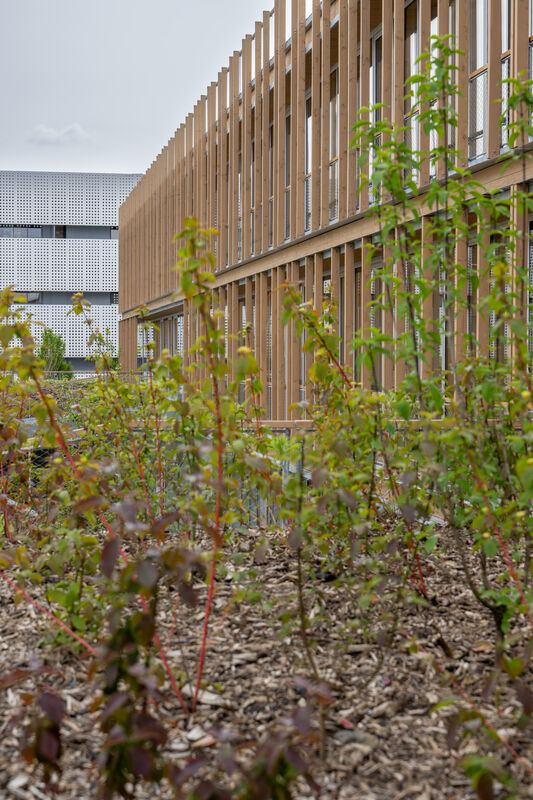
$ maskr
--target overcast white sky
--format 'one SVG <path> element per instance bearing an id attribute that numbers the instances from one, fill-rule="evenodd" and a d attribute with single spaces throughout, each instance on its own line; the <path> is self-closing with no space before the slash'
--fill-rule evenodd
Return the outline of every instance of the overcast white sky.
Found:
<path id="1" fill-rule="evenodd" d="M 0 25 L 0 169 L 29 170 L 144 172 L 221 68 L 248 33 L 253 33 L 255 20 L 262 18 L 262 10 L 273 8 L 273 0 L 1 0 Z"/>

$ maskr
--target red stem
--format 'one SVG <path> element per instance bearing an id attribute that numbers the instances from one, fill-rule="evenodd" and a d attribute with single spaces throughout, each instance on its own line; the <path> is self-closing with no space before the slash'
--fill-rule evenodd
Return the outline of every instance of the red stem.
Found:
<path id="1" fill-rule="evenodd" d="M 128 419 L 128 427 L 133 447 L 134 455 L 142 485 L 149 513 L 152 523 L 155 521 L 145 480 L 144 471 L 141 463 L 136 444 L 132 427 L 132 422 Z"/>
<path id="2" fill-rule="evenodd" d="M 5 498 L 2 502 L 3 514 L 5 531 L 10 543 L 13 541 L 10 529 L 9 522 L 9 518 L 7 504 L 7 474 L 8 470 L 6 466 L 6 475 L 4 480 L 4 468 L 3 463 L 0 463 L 0 469 L 2 481 L 4 497 Z"/>
<path id="3" fill-rule="evenodd" d="M 73 631 L 63 622 L 59 619 L 51 612 L 29 596 L 13 581 L 5 575 L 3 571 L 0 571 L 0 576 L 15 592 L 19 594 L 28 602 L 51 619 L 54 623 L 60 627 L 81 644 L 87 651 L 93 655 L 96 655 L 96 650 L 81 637 Z"/>
<path id="4" fill-rule="evenodd" d="M 212 352 L 208 346 L 207 353 L 214 391 L 217 435 L 217 489 L 215 514 L 213 551 L 210 571 L 208 591 L 205 610 L 203 632 L 198 665 L 196 685 L 191 709 L 195 710 L 202 677 L 207 645 L 209 623 L 214 587 L 216 560 L 220 530 L 221 490 L 223 475 L 223 451 L 224 447 L 222 431 L 222 422 L 218 381 L 215 374 Z M 201 308 L 201 312 L 206 328 L 208 341 L 211 319 L 205 308 Z"/>
<path id="5" fill-rule="evenodd" d="M 519 594 L 527 616 L 532 627 L 533 627 L 533 620 L 524 593 L 522 586 L 512 563 L 507 546 L 503 538 L 499 527 L 493 513 L 487 497 L 481 480 L 477 472 L 471 453 L 467 453 L 477 485 L 480 491 L 493 527 L 496 532 L 501 549 L 511 577 Z"/>
<path id="6" fill-rule="evenodd" d="M 427 652 L 422 646 L 406 633 L 403 629 L 399 629 L 401 634 L 407 639 L 413 643 L 417 650 L 432 659 L 435 669 L 445 676 L 449 681 L 472 708 L 475 712 L 479 714 L 486 728 L 492 732 L 500 743 L 513 755 L 513 757 L 523 765 L 527 772 L 533 775 L 533 769 L 517 752 L 511 745 L 502 738 L 498 732 L 485 718 L 483 714 L 475 703 L 454 677 Z"/>
<path id="7" fill-rule="evenodd" d="M 152 371 L 150 367 L 149 372 L 149 378 L 150 390 L 155 419 L 157 450 L 158 481 L 159 487 L 159 503 L 161 516 L 163 516 L 163 499 L 162 476 L 161 447 L 160 436 L 159 414 L 158 416 L 153 385 Z"/>
<path id="8" fill-rule="evenodd" d="M 47 398 L 43 391 L 39 381 L 35 375 L 33 377 L 39 394 L 47 410 L 51 424 L 57 436 L 61 448 L 68 460 L 77 478 L 81 479 L 81 474 L 71 454 L 60 427 L 56 420 Z M 163 663 L 171 684 L 182 707 L 186 714 L 189 714 L 189 710 L 178 687 L 165 655 L 161 642 L 156 633 L 153 638 L 157 645 L 160 657 Z M 97 514 L 109 535 L 113 540 L 117 537 L 101 510 L 97 508 Z M 119 552 L 124 563 L 128 564 L 128 559 L 122 547 Z M 147 611 L 147 605 L 146 600 L 143 595 L 139 593 L 142 605 L 145 612 Z"/>

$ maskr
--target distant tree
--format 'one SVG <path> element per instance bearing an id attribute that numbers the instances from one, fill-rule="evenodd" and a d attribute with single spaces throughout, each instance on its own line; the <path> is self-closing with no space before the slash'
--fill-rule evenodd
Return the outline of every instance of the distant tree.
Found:
<path id="1" fill-rule="evenodd" d="M 43 332 L 42 343 L 37 353 L 38 357 L 45 362 L 45 370 L 48 372 L 53 372 L 72 373 L 72 367 L 65 357 L 66 345 L 60 335 L 55 333 L 50 328 L 45 328 Z M 64 376 L 70 379 L 70 375 Z"/>

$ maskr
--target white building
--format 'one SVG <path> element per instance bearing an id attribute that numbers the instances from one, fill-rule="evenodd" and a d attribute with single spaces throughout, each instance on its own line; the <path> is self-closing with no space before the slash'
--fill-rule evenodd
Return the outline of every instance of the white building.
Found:
<path id="1" fill-rule="evenodd" d="M 102 333 L 107 333 L 118 353 L 118 210 L 141 176 L 136 174 L 108 174 L 0 171 L 0 289 L 11 286 L 26 297 L 26 307 L 33 314 L 32 333 L 39 343 L 45 326 L 62 336 L 66 346 L 66 356 L 75 370 L 90 370 L 93 364 L 85 358 L 90 354 L 87 342 L 89 331 L 81 316 L 66 313 L 71 309 L 71 296 L 80 291 L 92 304 L 91 317 Z"/>

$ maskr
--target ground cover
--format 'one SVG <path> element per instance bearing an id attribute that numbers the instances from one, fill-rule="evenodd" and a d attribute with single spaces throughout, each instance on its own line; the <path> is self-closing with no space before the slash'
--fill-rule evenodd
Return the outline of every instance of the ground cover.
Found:
<path id="1" fill-rule="evenodd" d="M 316 657 L 321 674 L 331 688 L 332 701 L 327 708 L 325 761 L 314 763 L 314 774 L 321 787 L 319 796 L 333 800 L 353 798 L 464 799 L 477 796 L 466 777 L 457 769 L 457 760 L 466 753 L 476 752 L 476 740 L 450 743 L 446 722 L 452 718 L 452 707 L 434 710 L 440 701 L 459 695 L 455 686 L 435 669 L 436 662 L 450 674 L 481 708 L 485 717 L 528 763 L 533 763 L 533 748 L 530 731 L 515 731 L 512 724 L 520 705 L 513 691 L 485 701 L 479 695 L 494 669 L 492 625 L 464 586 L 459 558 L 449 533 L 443 535 L 443 552 L 430 557 L 427 567 L 428 588 L 438 602 L 409 608 L 402 630 L 382 654 L 371 640 L 344 642 L 344 632 L 353 610 L 332 584 L 320 581 L 319 590 L 327 610 L 326 617 L 319 606 L 309 608 Z M 180 765 L 218 746 L 209 731 L 213 728 L 230 728 L 244 741 L 264 734 L 268 726 L 305 702 L 305 693 L 296 681 L 309 675 L 298 634 L 282 635 L 278 615 L 296 607 L 297 576 L 285 542 L 270 533 L 261 565 L 254 565 L 254 554 L 264 537 L 252 530 L 246 544 L 250 551 L 237 570 L 217 580 L 215 607 L 216 621 L 211 634 L 204 701 L 185 725 L 176 723 L 182 713 L 167 680 L 160 715 L 170 732 L 165 748 L 168 757 Z M 64 739 L 65 755 L 59 786 L 64 799 L 95 797 L 99 780 L 95 764 L 99 736 L 96 715 L 91 713 L 86 681 L 87 662 L 64 645 L 43 653 L 38 644 L 46 629 L 40 614 L 16 605 L 3 587 L 0 620 L 2 631 L 0 674 L 7 675 L 14 669 L 26 669 L 35 657 L 56 670 L 45 679 L 67 702 Z M 25 800 L 48 795 L 45 785 L 36 781 L 31 769 L 19 764 L 20 730 L 9 732 L 9 723 L 21 705 L 16 689 L 11 689 L 3 703 L 0 724 L 2 743 L 0 790 L 4 796 Z M 191 629 L 187 615 L 178 612 L 175 626 L 173 621 L 174 593 L 168 591 L 162 596 L 159 628 L 171 664 L 194 663 L 200 644 L 197 630 Z M 251 605 L 246 599 L 237 603 L 240 570 L 257 568 L 263 602 Z M 148 787 L 138 797 L 172 797 L 171 792 Z M 513 757 L 495 742 L 494 752 L 512 765 Z M 312 796 L 301 786 L 294 797 Z M 518 765 L 525 787 L 529 782 L 525 770 Z M 32 677 L 18 689 L 32 687 Z M 409 649 L 416 642 L 420 649 Z"/>
<path id="2" fill-rule="evenodd" d="M 526 234 L 532 199 L 524 186 L 502 197 L 474 184 L 444 134 L 454 122 L 450 73 L 454 52 L 445 40 L 435 40 L 432 63 L 417 78 L 422 122 L 435 131 L 437 144 L 429 154 L 414 154 L 405 144 L 402 130 L 362 118 L 357 127 L 362 166 L 372 160 L 368 188 L 377 194 L 380 233 L 367 252 L 372 299 L 364 327 L 350 343 L 341 340 L 333 297 L 316 309 L 295 284 L 280 288 L 287 337 L 295 337 L 310 365 L 305 399 L 293 407 L 307 421 L 290 432 L 275 432 L 263 421 L 259 398 L 263 392 L 250 325 L 232 339 L 225 332 L 225 312 L 213 297 L 213 233 L 186 219 L 177 268 L 181 291 L 202 335 L 185 359 L 146 344 L 147 361 L 133 381 L 118 375 L 81 297 L 74 297 L 73 313 L 85 316 L 90 343 L 98 348 L 97 379 L 79 389 L 51 390 L 26 322 L 11 310 L 15 295 L 8 289 L 0 297 L 0 402 L 1 618 L 1 778 L 4 791 L 23 800 L 62 792 L 67 797 L 174 797 L 189 800 L 283 800 L 321 797 L 531 798 L 533 693 L 532 686 L 533 387 L 531 377 L 531 287 Z M 509 125 L 509 144 L 525 166 L 533 102 L 529 83 L 512 82 L 509 99 L 516 121 Z M 432 186 L 426 201 L 435 213 L 423 227 L 433 246 L 422 246 L 414 182 L 408 178 L 427 159 L 444 162 L 444 179 Z M 485 269 L 455 258 L 481 221 L 485 226 L 477 244 Z M 389 367 L 396 389 L 385 391 L 381 375 Z"/>

